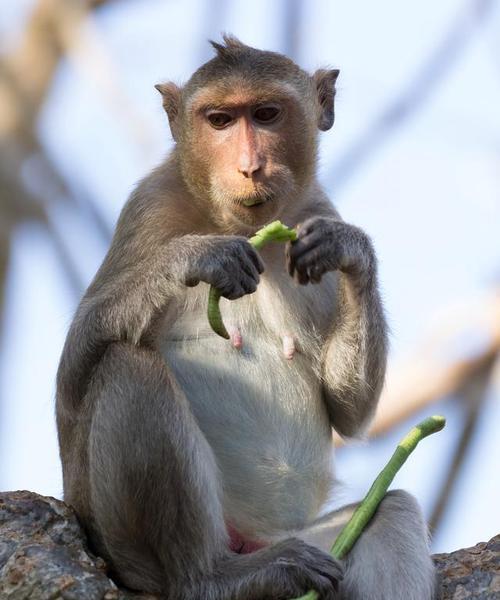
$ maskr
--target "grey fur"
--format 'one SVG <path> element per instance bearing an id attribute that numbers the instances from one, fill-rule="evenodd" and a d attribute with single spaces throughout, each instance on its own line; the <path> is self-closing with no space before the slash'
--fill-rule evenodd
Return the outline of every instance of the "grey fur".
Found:
<path id="1" fill-rule="evenodd" d="M 116 578 L 132 588 L 163 594 L 165 598 L 212 600 L 289 599 L 315 587 L 323 599 L 432 599 L 433 571 L 428 554 L 425 527 L 415 502 L 402 493 L 386 498 L 369 528 L 345 562 L 330 558 L 316 532 L 327 531 L 332 543 L 339 514 L 317 519 L 333 483 L 331 426 L 344 435 L 359 435 L 374 412 L 384 377 L 386 354 L 386 327 L 378 292 L 375 254 L 367 236 L 356 227 L 343 223 L 314 178 L 305 177 L 293 200 L 275 197 L 273 201 L 283 203 L 281 218 L 291 225 L 302 224 L 298 241 L 287 248 L 288 267 L 295 280 L 286 272 L 284 247 L 271 244 L 258 256 L 244 237 L 253 228 L 229 226 L 186 179 L 177 147 L 164 163 L 140 183 L 123 210 L 109 252 L 79 306 L 64 346 L 57 378 L 57 417 L 66 501 L 73 505 L 89 534 L 93 547 L 111 561 Z M 245 336 L 242 351 L 211 333 L 205 316 L 209 284 L 214 284 L 238 302 L 221 301 L 226 322 L 236 324 Z M 229 552 L 228 523 L 247 539 L 265 542 L 268 546 L 248 556 Z M 275 55 L 231 44 L 247 60 L 267 64 Z M 284 358 L 280 343 L 284 334 L 294 337 L 297 351 L 292 361 Z M 176 121 L 180 138 L 184 136 L 181 121 Z M 307 138 L 296 141 L 308 148 Z M 168 107 L 178 116 L 178 106 Z"/>
<path id="2" fill-rule="evenodd" d="M 434 565 L 429 553 L 428 540 L 423 533 L 426 529 L 422 514 L 416 500 L 409 494 L 402 490 L 389 491 L 380 505 L 375 517 L 368 525 L 361 537 L 349 554 L 345 563 L 345 576 L 340 585 L 341 597 L 347 599 L 355 598 L 375 600 L 418 600 L 434 598 L 437 593 L 437 582 Z M 356 505 L 351 505 L 328 514 L 317 520 L 315 524 L 297 534 L 301 539 L 326 551 L 331 548 L 332 542 L 353 513 Z"/>

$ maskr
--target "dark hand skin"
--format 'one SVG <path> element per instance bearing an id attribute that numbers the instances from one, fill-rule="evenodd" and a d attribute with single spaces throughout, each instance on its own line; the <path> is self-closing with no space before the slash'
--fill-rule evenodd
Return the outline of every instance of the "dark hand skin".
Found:
<path id="1" fill-rule="evenodd" d="M 344 579 L 344 561 L 339 560 L 297 538 L 290 538 L 275 545 L 271 552 L 277 557 L 271 559 L 270 565 L 279 565 L 287 582 L 287 599 L 293 598 L 313 590 L 317 592 L 320 600 L 337 600 L 339 584 Z"/>
<path id="2" fill-rule="evenodd" d="M 286 252 L 286 259 L 288 272 L 299 284 L 304 285 L 310 283 L 316 284 L 320 283 L 322 276 L 327 272 L 338 270 L 354 276 L 361 277 L 372 269 L 374 262 L 374 255 L 369 237 L 360 229 L 337 219 L 327 217 L 313 217 L 298 226 L 298 235 L 297 240 L 287 245 Z"/>
<path id="3" fill-rule="evenodd" d="M 260 279 L 260 275 L 264 270 L 264 263 L 255 249 L 244 236 L 206 236 L 197 254 L 191 259 L 186 276 L 186 285 L 192 287 L 203 281 L 215 287 L 227 299 L 233 300 L 255 292 Z"/>

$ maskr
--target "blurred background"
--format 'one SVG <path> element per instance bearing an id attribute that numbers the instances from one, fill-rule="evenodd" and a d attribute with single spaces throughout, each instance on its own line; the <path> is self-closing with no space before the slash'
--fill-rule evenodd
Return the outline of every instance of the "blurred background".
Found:
<path id="1" fill-rule="evenodd" d="M 416 494 L 431 525 L 434 551 L 447 551 L 488 539 L 500 531 L 500 358 L 500 4 L 495 0 L 425 0 L 410 3 L 391 0 L 341 2 L 328 0 L 211 0 L 2 0 L 0 7 L 0 490 L 27 489 L 61 498 L 62 487 L 53 414 L 55 374 L 65 335 L 78 301 L 104 256 L 119 211 L 135 183 L 164 157 L 173 143 L 154 83 L 171 79 L 180 83 L 213 54 L 206 39 L 219 39 L 222 31 L 231 32 L 251 46 L 284 52 L 310 71 L 324 65 L 340 68 L 334 129 L 322 135 L 321 180 L 345 219 L 365 228 L 374 241 L 380 261 L 380 280 L 391 327 L 391 355 L 386 387 L 368 441 L 339 448 L 337 474 L 344 483 L 336 505 L 362 496 L 402 435 L 423 416 L 440 412 L 448 418 L 447 429 L 422 443 L 393 484 Z"/>

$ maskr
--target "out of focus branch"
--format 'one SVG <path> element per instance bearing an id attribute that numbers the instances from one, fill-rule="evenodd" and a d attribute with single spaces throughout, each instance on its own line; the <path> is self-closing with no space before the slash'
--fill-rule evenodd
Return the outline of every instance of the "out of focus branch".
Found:
<path id="1" fill-rule="evenodd" d="M 35 4 L 17 48 L 0 58 L 0 179 L 2 192 L 0 196 L 0 213 L 4 231 L 3 239 L 11 239 L 11 232 L 18 222 L 28 219 L 35 219 L 44 224 L 56 250 L 59 259 L 73 288 L 83 285 L 78 276 L 78 271 L 65 250 L 62 239 L 52 222 L 47 217 L 46 208 L 43 204 L 62 198 L 73 200 L 73 194 L 39 141 L 37 131 L 37 119 L 53 80 L 54 75 L 71 37 L 76 38 L 80 27 L 86 15 L 86 7 L 74 0 L 40 0 Z M 37 193 L 33 194 L 26 186 L 23 176 L 23 166 L 36 155 L 42 175 L 37 182 Z"/>
<path id="2" fill-rule="evenodd" d="M 0 226 L 0 345 L 2 340 L 3 318 L 2 318 L 5 299 L 5 295 L 7 275 L 7 271 L 10 255 L 10 229 Z"/>
<path id="3" fill-rule="evenodd" d="M 388 140 L 390 136 L 405 121 L 422 109 L 433 93 L 458 60 L 469 42 L 495 6 L 495 0 L 467 0 L 466 6 L 444 37 L 442 41 L 416 72 L 412 79 L 395 97 L 388 105 L 365 129 L 329 170 L 329 174 L 326 183 L 327 187 L 333 187 L 338 191 L 365 162 Z"/>
<path id="4" fill-rule="evenodd" d="M 116 70 L 97 34 L 88 19 L 88 4 L 77 0 L 38 0 L 29 19 L 19 45 L 9 54 L 0 58 L 0 141 L 9 141 L 2 147 L 18 160 L 18 166 L 13 172 L 20 172 L 23 162 L 35 151 L 38 156 L 38 168 L 43 171 L 41 180 L 48 182 L 51 189 L 59 189 L 58 197 L 63 197 L 70 201 L 79 201 L 79 210 L 83 208 L 92 224 L 91 231 L 100 231 L 108 242 L 111 233 L 89 193 L 79 194 L 69 189 L 59 171 L 43 148 L 38 139 L 36 123 L 60 60 L 64 57 L 69 57 L 75 67 L 97 87 L 101 98 L 109 104 L 113 111 L 129 129 L 143 157 L 151 146 L 148 128 L 138 113 L 134 110 L 116 76 Z"/>
<path id="5" fill-rule="evenodd" d="M 86 0 L 86 5 L 90 8 L 98 8 L 104 5 L 111 4 L 112 4 L 121 0 Z"/>
<path id="6" fill-rule="evenodd" d="M 491 364 L 500 350 L 500 290 L 496 289 L 488 295 L 461 307 L 457 311 L 449 310 L 449 315 L 429 341 L 425 344 L 402 365 L 393 367 L 389 372 L 386 386 L 381 398 L 378 411 L 369 433 L 373 437 L 383 434 L 395 425 L 425 407 L 460 390 L 471 377 L 486 366 Z"/>
<path id="7" fill-rule="evenodd" d="M 401 364 L 391 366 L 388 373 L 386 385 L 382 394 L 377 412 L 371 427 L 368 432 L 368 437 L 376 437 L 384 434 L 396 425 L 406 420 L 412 415 L 446 397 L 460 392 L 471 379 L 486 369 L 490 373 L 500 352 L 500 289 L 496 289 L 473 301 L 447 311 L 447 315 L 429 339 Z M 342 440 L 335 433 L 334 437 L 336 445 L 342 445 Z"/>
<path id="8" fill-rule="evenodd" d="M 437 530 L 445 513 L 457 481 L 460 474 L 472 440 L 476 432 L 480 414 L 486 398 L 488 389 L 491 383 L 491 375 L 494 359 L 488 362 L 467 381 L 460 393 L 460 400 L 465 404 L 465 418 L 460 435 L 453 454 L 452 460 L 444 481 L 440 483 L 441 489 L 433 508 L 428 524 L 431 533 Z"/>
<path id="9" fill-rule="evenodd" d="M 76 298 L 81 294 L 84 284 L 78 270 L 71 260 L 70 255 L 63 239 L 51 220 L 43 203 L 27 189 L 19 183 L 15 176 L 15 172 L 9 171 L 8 166 L 4 162 L 0 162 L 0 213 L 2 217 L 0 228 L 0 261 L 5 260 L 4 269 L 0 263 L 0 292 L 5 286 L 10 250 L 9 246 L 15 226 L 22 221 L 34 221 L 39 223 L 47 230 L 55 255 Z M 0 326 L 3 306 L 0 301 Z"/>

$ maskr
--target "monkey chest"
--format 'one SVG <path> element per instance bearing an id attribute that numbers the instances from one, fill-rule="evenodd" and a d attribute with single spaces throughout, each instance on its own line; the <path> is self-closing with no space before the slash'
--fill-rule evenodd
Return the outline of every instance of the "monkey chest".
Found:
<path id="1" fill-rule="evenodd" d="M 228 331 L 233 334 L 230 342 L 213 333 L 209 325 L 206 312 L 209 285 L 201 284 L 194 288 L 186 288 L 185 295 L 170 307 L 170 313 L 165 315 L 165 321 L 160 341 L 160 349 L 190 401 L 202 405 L 194 410 L 205 410 L 221 413 L 221 394 L 232 406 L 234 397 L 251 412 L 260 407 L 268 413 L 275 404 L 274 399 L 286 396 L 285 401 L 296 404 L 296 412 L 302 407 L 304 395 L 319 394 L 319 379 L 323 346 L 331 330 L 335 311 L 335 279 L 332 273 L 321 286 L 298 286 L 285 274 L 280 273 L 263 276 L 256 293 L 231 302 L 221 298 L 221 312 Z"/>
<path id="2" fill-rule="evenodd" d="M 239 327 L 243 345 L 239 348 L 212 332 L 207 323 L 205 304 L 190 303 L 190 298 L 182 306 L 183 310 L 167 323 L 161 343 L 161 351 L 175 379 L 184 392 L 199 426 L 213 450 L 223 475 L 226 498 L 236 521 L 242 514 L 249 518 L 255 508 L 265 506 L 267 510 L 259 512 L 270 517 L 265 527 L 291 527 L 317 510 L 326 493 L 331 465 L 331 431 L 321 392 L 320 362 L 321 352 L 319 334 L 313 326 L 304 331 L 302 322 L 294 316 L 295 307 L 280 305 L 280 299 L 261 286 L 257 293 L 234 302 L 223 302 L 221 307 L 226 327 Z M 291 360 L 284 352 L 283 338 L 285 334 L 295 338 L 296 350 Z M 293 511 L 283 510 L 292 497 L 297 504 Z M 294 523 L 286 521 L 293 515 Z"/>

